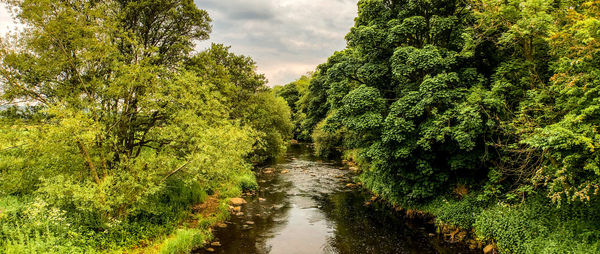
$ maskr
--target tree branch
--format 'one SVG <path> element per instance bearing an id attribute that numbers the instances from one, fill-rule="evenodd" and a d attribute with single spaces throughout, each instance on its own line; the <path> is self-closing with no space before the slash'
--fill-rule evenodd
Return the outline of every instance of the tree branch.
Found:
<path id="1" fill-rule="evenodd" d="M 101 181 L 98 175 L 96 166 L 94 164 L 90 156 L 88 151 L 82 142 L 78 140 L 77 143 L 80 149 L 82 154 L 86 160 L 92 176 L 97 184 L 100 184 Z"/>
<path id="2" fill-rule="evenodd" d="M 191 161 L 188 161 L 182 165 L 169 173 L 169 174 L 162 179 L 161 183 L 165 182 L 166 180 L 176 173 L 180 171 L 188 165 Z"/>

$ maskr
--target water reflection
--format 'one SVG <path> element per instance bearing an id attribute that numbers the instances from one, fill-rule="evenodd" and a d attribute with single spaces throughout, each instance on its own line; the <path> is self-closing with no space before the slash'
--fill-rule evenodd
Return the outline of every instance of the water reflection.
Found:
<path id="1" fill-rule="evenodd" d="M 467 249 L 446 245 L 440 239 L 427 237 L 427 233 L 434 228 L 409 224 L 400 217 L 393 214 L 390 210 L 376 205 L 367 206 L 363 205 L 369 197 L 363 192 L 346 188 L 345 181 L 354 176 L 346 170 L 340 170 L 341 165 L 336 161 L 319 161 L 313 157 L 309 147 L 302 145 L 292 146 L 286 158 L 272 166 L 276 174 L 259 174 L 259 190 L 257 196 L 247 198 L 248 204 L 244 205 L 243 215 L 233 217 L 228 223 L 226 228 L 218 229 L 215 233 L 216 240 L 221 243 L 222 247 L 214 247 L 216 253 L 242 253 L 246 254 L 261 253 L 387 253 L 470 253 Z M 290 170 L 285 174 L 278 173 L 283 170 Z M 198 253 L 209 253 L 203 249 Z"/>

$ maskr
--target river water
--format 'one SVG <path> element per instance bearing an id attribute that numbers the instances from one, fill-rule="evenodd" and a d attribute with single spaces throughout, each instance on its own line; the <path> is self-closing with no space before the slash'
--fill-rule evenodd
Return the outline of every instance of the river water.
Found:
<path id="1" fill-rule="evenodd" d="M 350 188 L 346 186 L 348 182 L 355 175 L 347 170 L 340 170 L 342 164 L 338 161 L 322 161 L 312 155 L 312 151 L 309 145 L 301 144 L 290 147 L 285 158 L 258 173 L 259 187 L 257 195 L 246 197 L 247 204 L 243 206 L 242 215 L 233 215 L 225 228 L 217 228 L 214 233 L 215 239 L 221 246 L 211 247 L 213 252 L 202 249 L 197 253 L 224 253 L 256 254 L 271 253 L 275 254 L 364 253 L 478 253 L 462 246 L 447 244 L 441 239 L 431 235 L 435 230 L 433 226 L 424 222 L 405 219 L 380 203 L 367 204 L 371 196 L 358 188 Z M 272 169 L 274 173 L 265 175 L 263 171 Z M 289 173 L 280 173 L 286 169 Z"/>

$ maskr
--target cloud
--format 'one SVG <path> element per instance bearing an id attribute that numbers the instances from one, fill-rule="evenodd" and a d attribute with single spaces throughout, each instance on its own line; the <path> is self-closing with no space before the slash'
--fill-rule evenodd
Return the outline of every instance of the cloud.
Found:
<path id="1" fill-rule="evenodd" d="M 198 44 L 199 49 L 207 48 L 212 42 L 230 45 L 235 53 L 251 56 L 257 63 L 260 71 L 266 74 L 271 86 L 287 83 L 294 80 L 309 71 L 313 71 L 318 64 L 325 62 L 328 56 L 332 55 L 334 51 L 345 49 L 344 37 L 353 24 L 353 20 L 356 15 L 356 0 L 252 0 L 196 0 L 197 7 L 207 10 L 213 19 L 213 32 L 210 40 Z"/>
<path id="2" fill-rule="evenodd" d="M 353 20 L 356 15 L 356 0 L 194 0 L 198 7 L 207 10 L 213 20 L 213 30 L 210 40 L 198 43 L 198 50 L 206 48 L 213 42 L 232 46 L 234 52 L 252 57 L 257 63 L 260 71 L 264 73 L 270 81 L 271 86 L 290 82 L 309 71 L 313 71 L 318 64 L 325 62 L 328 56 L 332 55 L 334 51 L 345 49 L 345 35 L 353 24 Z M 21 26 L 15 24 L 5 5 L 0 2 L 0 36 Z"/>
<path id="3" fill-rule="evenodd" d="M 274 2 L 266 0 L 255 0 L 251 1 L 243 0 L 196 0 L 196 4 L 204 9 L 208 9 L 213 10 L 215 15 L 219 18 L 224 18 L 228 20 L 268 20 L 276 18 Z"/>
<path id="4" fill-rule="evenodd" d="M 24 25 L 21 25 L 17 24 L 13 18 L 13 16 L 5 3 L 0 3 L 0 36 L 3 36 L 10 32 L 12 32 L 16 30 L 17 29 L 22 29 Z"/>

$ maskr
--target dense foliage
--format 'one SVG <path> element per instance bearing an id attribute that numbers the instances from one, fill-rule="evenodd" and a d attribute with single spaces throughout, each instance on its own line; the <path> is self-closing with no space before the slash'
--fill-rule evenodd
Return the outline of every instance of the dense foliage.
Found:
<path id="1" fill-rule="evenodd" d="M 596 148 L 598 144 L 595 97 L 596 93 L 598 53 L 597 40 L 598 2 L 584 2 L 532 0 L 524 2 L 514 1 L 388 1 L 367 0 L 359 2 L 359 14 L 351 31 L 347 36 L 348 48 L 335 54 L 324 64 L 319 66 L 305 94 L 303 130 L 337 132 L 343 129 L 346 133 L 341 144 L 347 149 L 359 148 L 368 163 L 364 179 L 371 188 L 398 201 L 414 201 L 425 200 L 458 184 L 482 185 L 481 179 L 488 175 L 490 194 L 517 193 L 515 187 L 543 190 L 556 202 L 590 201 L 597 195 L 599 174 Z"/>
<path id="2" fill-rule="evenodd" d="M 131 248 L 173 233 L 163 246 L 166 253 L 189 251 L 210 235 L 204 219 L 204 228 L 179 229 L 192 206 L 213 197 L 226 198 L 257 185 L 250 167 L 284 154 L 287 138 L 314 142 L 317 154 L 329 157 L 344 152 L 361 166 L 363 185 L 394 204 L 420 208 L 436 214 L 441 221 L 472 229 L 481 238 L 495 240 L 502 251 L 521 253 L 598 252 L 600 183 L 600 2 L 594 0 L 360 0 L 354 26 L 346 37 L 347 48 L 334 54 L 313 73 L 287 85 L 270 90 L 252 58 L 233 54 L 227 46 L 215 44 L 203 52 L 194 52 L 194 41 L 208 39 L 211 19 L 190 0 L 69 0 L 6 0 L 26 29 L 0 43 L 0 247 L 7 253 L 61 252 L 78 253 Z"/>
<path id="3" fill-rule="evenodd" d="M 283 98 L 276 96 L 265 86 L 266 82 L 264 75 L 255 73 L 256 64 L 251 58 L 244 56 L 239 56 L 229 52 L 229 48 L 219 44 L 213 44 L 210 48 L 185 60 L 186 69 L 193 71 L 203 79 L 212 80 L 217 85 L 216 90 L 226 98 L 225 106 L 230 110 L 230 119 L 239 120 L 242 125 L 252 127 L 256 140 L 251 158 L 253 162 L 258 163 L 281 156 L 285 152 L 287 139 L 291 137 L 294 126 L 290 119 L 294 108 L 287 105 Z"/>
<path id="4" fill-rule="evenodd" d="M 308 99 L 307 90 L 313 74 L 303 75 L 303 76 L 297 80 L 283 86 L 277 86 L 273 88 L 273 92 L 278 96 L 284 99 L 292 110 L 292 117 L 294 126 L 293 135 L 296 140 L 306 141 L 310 141 L 310 134 L 307 130 L 303 132 L 302 123 L 306 118 L 306 100 Z"/>
<path id="5" fill-rule="evenodd" d="M 420 200 L 432 197 L 451 182 L 486 175 L 480 162 L 483 151 L 486 117 L 482 115 L 477 106 L 469 102 L 470 96 L 484 86 L 485 78 L 475 58 L 474 31 L 469 25 L 475 18 L 463 1 L 412 1 L 406 2 L 360 1 L 356 25 L 347 36 L 348 48 L 332 56 L 326 64 L 319 67 L 309 89 L 309 95 L 320 93 L 328 96 L 312 96 L 307 110 L 318 112 L 308 115 L 305 126 L 310 128 L 327 116 L 321 129 L 335 131 L 342 129 L 347 131 L 341 145 L 350 148 L 361 148 L 363 157 L 369 161 L 369 168 L 363 176 L 366 183 L 375 191 L 396 200 Z M 323 115 L 323 104 L 329 107 Z"/>
<path id="6" fill-rule="evenodd" d="M 124 248 L 171 233 L 188 214 L 191 206 L 204 201 L 208 195 L 217 194 L 223 198 L 240 194 L 242 188 L 252 188 L 256 185 L 250 162 L 258 163 L 281 154 L 292 129 L 290 110 L 283 100 L 268 91 L 264 77 L 256 73 L 255 63 L 248 57 L 232 55 L 225 46 L 214 45 L 205 52 L 194 53 L 194 41 L 208 39 L 211 19 L 190 0 L 98 1 L 23 0 L 9 1 L 19 20 L 28 27 L 14 38 L 5 38 L 0 49 L 0 101 L 17 107 L 3 107 L 0 121 L 0 248 L 10 253 L 64 252 L 69 253 Z M 185 231 L 190 243 L 198 242 L 206 232 Z"/>
<path id="7" fill-rule="evenodd" d="M 347 48 L 333 55 L 315 71 L 300 108 L 303 116 L 300 132 L 311 133 L 317 152 L 323 155 L 334 154 L 326 150 L 344 150 L 357 154 L 363 170 L 361 180 L 369 189 L 396 204 L 419 206 L 431 202 L 441 195 L 450 195 L 459 199 L 470 191 L 478 194 L 470 197 L 483 205 L 443 205 L 447 212 L 457 212 L 449 221 L 463 226 L 502 230 L 503 221 L 492 222 L 488 217 L 495 213 L 511 213 L 510 219 L 530 219 L 530 215 L 519 217 L 520 211 L 529 208 L 557 207 L 564 216 L 579 209 L 578 219 L 596 226 L 600 187 L 598 91 L 600 58 L 600 4 L 596 1 L 533 0 L 521 1 L 479 0 L 475 1 L 361 0 L 358 4 L 358 16 L 347 38 Z M 504 241 L 501 235 L 485 230 L 480 232 L 483 237 L 496 238 L 505 250 L 517 252 L 534 252 L 542 249 Z M 575 225 L 552 220 L 543 227 L 560 226 L 581 240 L 584 234 L 575 233 Z M 496 202 L 504 204 L 487 212 L 476 222 L 473 213 L 484 210 Z M 509 239 L 530 241 L 517 235 Z M 529 205 L 529 197 L 535 197 L 535 204 Z M 594 226 L 585 230 L 598 232 Z M 443 210 L 435 211 L 444 217 Z M 508 232 L 520 231 L 515 227 Z M 542 214 L 552 214 L 551 209 Z"/>

